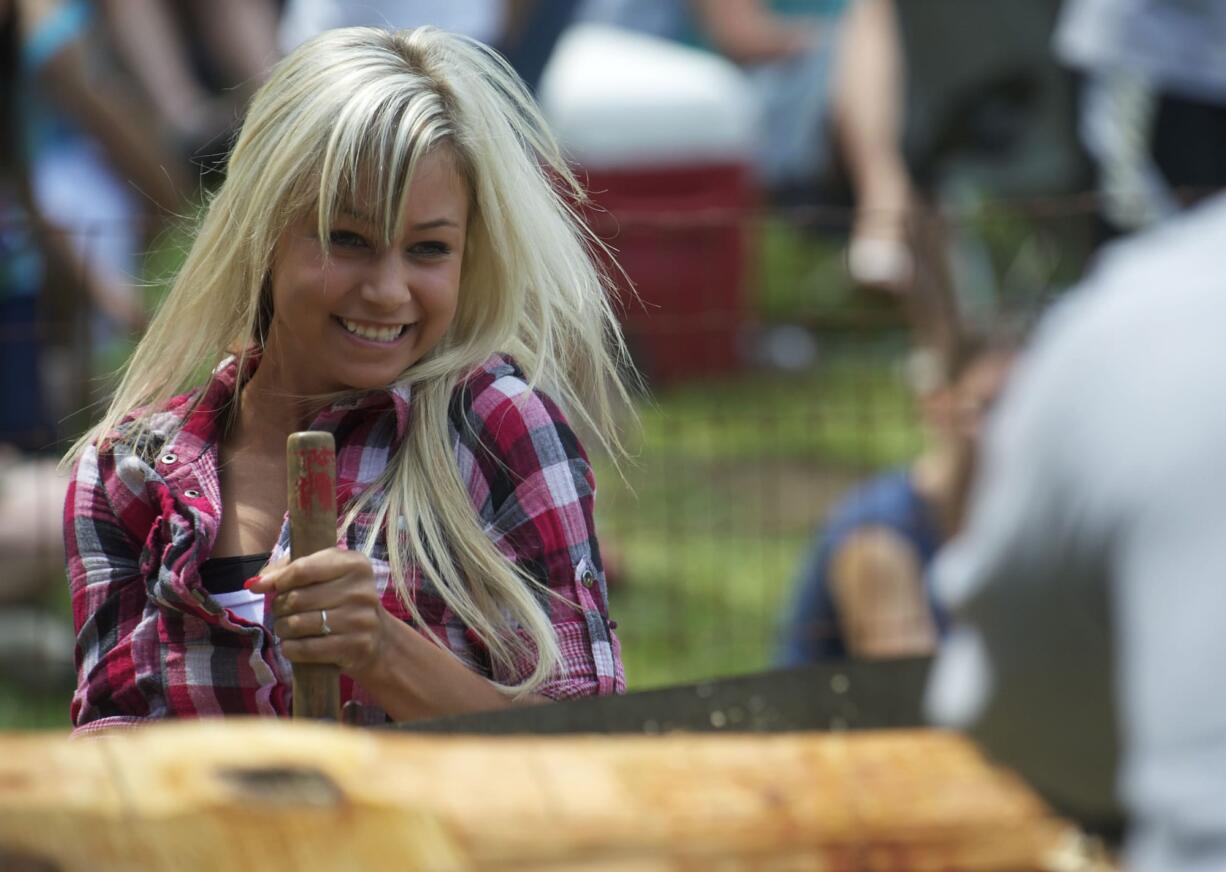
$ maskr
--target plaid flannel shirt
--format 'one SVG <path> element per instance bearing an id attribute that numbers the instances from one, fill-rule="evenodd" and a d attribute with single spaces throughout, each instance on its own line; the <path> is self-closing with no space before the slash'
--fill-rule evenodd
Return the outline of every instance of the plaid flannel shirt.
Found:
<path id="1" fill-rule="evenodd" d="M 203 587 L 198 569 L 211 552 L 221 520 L 218 458 L 221 418 L 235 391 L 238 367 L 232 358 L 221 365 L 203 390 L 177 397 L 153 418 L 149 437 L 137 447 L 119 443 L 102 452 L 91 446 L 75 465 L 65 507 L 67 563 L 77 641 L 78 685 L 70 708 L 74 726 L 82 731 L 161 718 L 235 714 L 287 715 L 291 704 L 291 669 L 271 628 L 270 608 L 264 626 L 252 624 L 216 602 Z M 625 691 L 618 641 L 607 616 L 606 591 L 593 524 L 594 479 L 586 455 L 559 409 L 546 395 L 530 390 L 514 363 L 497 354 L 475 371 L 455 393 L 449 414 L 451 439 L 460 472 L 484 528 L 497 548 L 561 596 L 544 598 L 562 652 L 563 670 L 539 690 L 554 699 Z M 337 442 L 337 501 L 342 511 L 385 467 L 405 433 L 410 409 L 410 389 L 398 387 L 334 405 L 317 416 L 310 429 L 332 431 Z M 492 674 L 488 653 L 414 566 L 407 582 L 424 623 L 453 652 L 478 673 L 507 682 L 525 677 L 532 664 L 520 663 L 515 675 Z M 391 584 L 386 544 L 381 536 L 371 560 L 384 607 L 407 623 L 411 619 Z M 386 719 L 359 685 L 342 677 L 346 720 L 366 724 Z M 357 551 L 373 519 L 361 515 L 337 545 Z M 271 559 L 289 553 L 288 521 L 284 522 Z"/>

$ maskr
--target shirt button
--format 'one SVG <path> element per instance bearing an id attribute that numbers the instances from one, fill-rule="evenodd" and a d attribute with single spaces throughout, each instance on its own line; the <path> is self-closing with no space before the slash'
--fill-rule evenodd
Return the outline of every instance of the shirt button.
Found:
<path id="1" fill-rule="evenodd" d="M 174 464 L 178 459 L 176 454 L 172 453 L 165 453 L 160 459 L 161 464 L 169 465 Z"/>
<path id="2" fill-rule="evenodd" d="M 595 578 L 594 573 L 590 570 L 586 570 L 581 579 L 583 585 L 590 588 L 595 584 Z"/>
<path id="3" fill-rule="evenodd" d="M 202 495 L 200 491 L 196 489 L 188 489 L 184 491 L 185 496 L 192 499 L 198 498 Z"/>

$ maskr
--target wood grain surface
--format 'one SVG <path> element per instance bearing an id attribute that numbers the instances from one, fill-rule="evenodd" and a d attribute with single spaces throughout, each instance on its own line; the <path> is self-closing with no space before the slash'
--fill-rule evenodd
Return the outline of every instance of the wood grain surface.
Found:
<path id="1" fill-rule="evenodd" d="M 480 870 L 513 869 L 648 870 L 1086 870 L 1100 868 L 1087 859 L 1074 829 L 1056 817 L 1014 776 L 990 765 L 970 743 L 956 734 L 934 731 L 705 736 L 522 738 L 416 736 L 303 722 L 249 719 L 165 724 L 80 740 L 51 735 L 0 735 L 0 868 L 19 857 L 62 870 L 273 870 Z"/>

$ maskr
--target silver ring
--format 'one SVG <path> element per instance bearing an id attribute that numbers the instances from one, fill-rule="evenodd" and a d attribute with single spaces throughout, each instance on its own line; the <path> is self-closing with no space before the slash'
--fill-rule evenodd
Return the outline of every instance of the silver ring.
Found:
<path id="1" fill-rule="evenodd" d="M 327 619 L 326 609 L 320 609 L 321 619 L 321 628 L 320 632 L 323 637 L 331 634 L 332 630 L 329 625 Z"/>

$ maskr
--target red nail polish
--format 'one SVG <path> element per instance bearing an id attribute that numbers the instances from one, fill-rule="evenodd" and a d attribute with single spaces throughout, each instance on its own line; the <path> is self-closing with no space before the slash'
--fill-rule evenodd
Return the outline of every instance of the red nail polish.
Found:
<path id="1" fill-rule="evenodd" d="M 261 581 L 261 575 L 256 575 L 246 580 L 243 585 L 245 589 L 250 589 Z"/>

